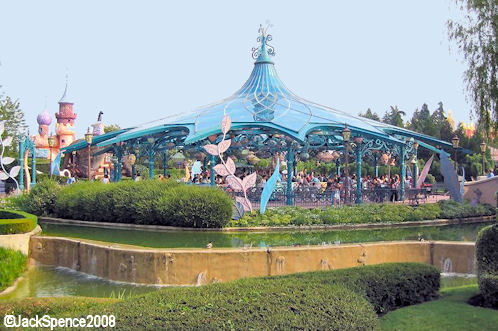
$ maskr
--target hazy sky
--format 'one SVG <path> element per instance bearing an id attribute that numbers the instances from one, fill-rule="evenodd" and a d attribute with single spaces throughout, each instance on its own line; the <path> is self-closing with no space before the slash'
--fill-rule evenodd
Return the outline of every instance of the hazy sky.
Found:
<path id="1" fill-rule="evenodd" d="M 259 24 L 269 20 L 275 25 L 270 31 L 276 53 L 274 60 L 279 76 L 292 91 L 306 99 L 355 114 L 370 108 L 381 115 L 392 104 L 407 112 L 409 120 L 414 110 L 426 102 L 432 112 L 442 100 L 446 109 L 452 109 L 456 121 L 469 121 L 470 108 L 463 93 L 462 73 L 465 67 L 457 50 L 449 50 L 445 22 L 457 14 L 452 0 L 380 1 L 252 1 L 2 1 L 0 25 L 0 91 L 20 101 L 32 133 L 37 131 L 36 117 L 43 109 L 46 97 L 48 111 L 53 115 L 58 109 L 58 102 L 64 90 L 66 72 L 69 72 L 69 94 L 77 114 L 76 130 L 79 137 L 94 123 L 100 110 L 104 112 L 103 120 L 107 124 L 115 123 L 124 128 L 179 112 L 183 112 L 228 96 L 242 86 L 252 70 L 251 48 L 255 46 Z"/>

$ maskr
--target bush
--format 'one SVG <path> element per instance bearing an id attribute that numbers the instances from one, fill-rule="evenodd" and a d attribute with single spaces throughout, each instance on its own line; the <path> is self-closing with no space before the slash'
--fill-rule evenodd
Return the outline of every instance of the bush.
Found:
<path id="1" fill-rule="evenodd" d="M 56 198 L 61 189 L 57 182 L 50 180 L 46 180 L 36 184 L 28 193 L 22 194 L 16 197 L 11 197 L 10 203 L 12 207 L 18 209 L 40 216 L 48 216 L 53 214 Z"/>
<path id="2" fill-rule="evenodd" d="M 498 307 L 498 275 L 494 274 L 484 273 L 479 276 L 478 279 L 479 288 L 481 292 L 482 297 L 486 304 L 487 305 L 493 307 Z"/>
<path id="3" fill-rule="evenodd" d="M 281 276 L 284 278 L 296 278 L 307 283 L 319 282 L 326 284 L 342 284 L 365 297 L 373 306 L 377 313 L 383 314 L 398 308 L 427 301 L 438 297 L 438 292 L 440 284 L 440 275 L 438 269 L 433 266 L 419 263 L 390 263 L 347 269 L 338 270 L 331 272 L 312 272 L 286 276 Z"/>
<path id="4" fill-rule="evenodd" d="M 478 234 L 476 242 L 476 254 L 478 274 L 478 281 L 482 296 L 487 304 L 493 306 L 498 306 L 498 224 L 493 224 L 482 229 Z"/>
<path id="5" fill-rule="evenodd" d="M 27 257 L 20 252 L 10 249 L 0 247 L 0 291 L 2 291 L 6 288 L 11 285 L 13 281 L 21 275 L 24 271 L 26 267 L 26 263 Z"/>
<path id="6" fill-rule="evenodd" d="M 327 285 L 316 283 L 296 283 L 280 280 L 267 281 L 263 279 L 246 279 L 223 284 L 215 284 L 194 288 L 171 288 L 125 300 L 109 307 L 116 317 L 116 324 L 129 330 L 158 329 L 165 330 L 287 330 L 298 329 L 321 330 L 378 330 L 378 320 L 370 304 L 358 294 L 340 285 Z"/>
<path id="7" fill-rule="evenodd" d="M 468 204 L 461 205 L 453 201 L 446 202 L 423 204 L 415 207 L 399 204 L 366 204 L 351 206 L 342 206 L 337 208 L 327 207 L 322 210 L 317 208 L 313 209 L 286 206 L 268 209 L 263 215 L 257 211 L 246 213 L 242 219 L 238 220 L 232 220 L 228 225 L 233 227 L 262 226 L 283 226 L 287 225 L 304 226 L 319 224 L 333 225 L 338 224 L 390 223 L 396 223 L 410 221 L 432 220 L 442 217 L 448 218 L 491 215 L 495 214 L 495 209 L 488 205 L 477 205 L 473 207 Z M 443 209 L 446 209 L 443 215 Z"/>
<path id="8" fill-rule="evenodd" d="M 438 202 L 440 206 L 441 212 L 441 217 L 450 219 L 455 218 L 476 217 L 481 216 L 490 216 L 495 214 L 495 208 L 489 205 L 485 204 L 478 204 L 475 206 L 473 206 L 467 201 L 461 204 L 453 200 L 443 200 Z"/>
<path id="9" fill-rule="evenodd" d="M 13 204 L 24 210 L 30 210 L 40 215 L 44 215 L 88 221 L 142 224 L 155 224 L 188 227 L 223 227 L 230 220 L 232 213 L 232 203 L 230 198 L 222 191 L 216 188 L 207 187 L 189 186 L 170 181 L 148 180 L 150 181 L 126 181 L 107 184 L 85 181 L 62 187 L 50 182 L 38 185 L 28 194 L 14 201 Z"/>
<path id="10" fill-rule="evenodd" d="M 0 235 L 24 233 L 32 231 L 36 227 L 37 223 L 37 217 L 28 213 L 12 210 L 0 209 Z"/>
<path id="11" fill-rule="evenodd" d="M 171 189 L 157 201 L 156 207 L 160 224 L 164 225 L 181 226 L 200 228 L 204 228 L 213 227 L 220 228 L 225 226 L 231 218 L 232 214 L 232 206 L 230 198 L 224 192 L 217 188 L 213 188 L 181 185 Z"/>
<path id="12" fill-rule="evenodd" d="M 288 330 L 295 329 L 318 330 L 376 330 L 380 327 L 374 310 L 382 314 L 399 307 L 423 302 L 437 297 L 439 286 L 439 273 L 437 269 L 428 265 L 412 263 L 397 263 L 361 267 L 339 270 L 312 272 L 280 276 L 243 279 L 227 283 L 185 288 L 171 288 L 127 299 L 115 304 L 105 306 L 104 310 L 113 313 L 117 318 L 116 324 L 131 330 L 140 329 L 164 329 L 181 330 L 190 329 L 216 330 L 220 329 L 255 330 Z M 98 307 L 85 314 L 104 311 Z"/>

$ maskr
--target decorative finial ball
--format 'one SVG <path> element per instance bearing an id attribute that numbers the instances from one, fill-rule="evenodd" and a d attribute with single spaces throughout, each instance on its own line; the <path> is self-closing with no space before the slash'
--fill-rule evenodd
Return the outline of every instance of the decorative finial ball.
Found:
<path id="1" fill-rule="evenodd" d="M 44 109 L 42 113 L 40 113 L 37 117 L 37 123 L 40 125 L 49 125 L 52 123 L 52 119 L 50 115 L 46 109 Z"/>

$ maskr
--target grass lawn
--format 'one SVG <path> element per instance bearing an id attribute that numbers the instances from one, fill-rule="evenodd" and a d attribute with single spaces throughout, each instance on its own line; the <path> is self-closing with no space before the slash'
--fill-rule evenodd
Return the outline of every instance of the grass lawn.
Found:
<path id="1" fill-rule="evenodd" d="M 10 286 L 15 280 L 18 277 L 23 273 L 26 268 L 26 263 L 27 257 L 20 252 L 10 249 L 0 247 L 0 292 Z"/>
<path id="2" fill-rule="evenodd" d="M 449 288 L 441 290 L 441 298 L 437 300 L 399 309 L 386 314 L 381 319 L 381 330 L 415 330 L 419 331 L 426 330 L 484 330 L 489 331 L 494 330 L 498 330 L 498 310 L 476 307 L 467 304 L 467 300 L 471 297 L 479 293 L 478 285 L 470 285 L 459 287 Z"/>

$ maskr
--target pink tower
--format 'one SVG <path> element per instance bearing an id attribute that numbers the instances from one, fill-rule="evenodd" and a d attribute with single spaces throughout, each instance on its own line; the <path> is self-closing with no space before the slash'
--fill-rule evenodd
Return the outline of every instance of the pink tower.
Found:
<path id="1" fill-rule="evenodd" d="M 74 126 L 74 122 L 77 116 L 77 114 L 73 112 L 73 103 L 69 101 L 68 94 L 68 82 L 66 76 L 66 84 L 63 96 L 62 97 L 59 102 L 59 112 L 54 114 L 57 120 L 56 127 L 56 132 L 59 144 L 59 149 L 70 145 L 75 139 Z"/>

